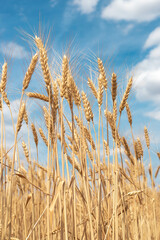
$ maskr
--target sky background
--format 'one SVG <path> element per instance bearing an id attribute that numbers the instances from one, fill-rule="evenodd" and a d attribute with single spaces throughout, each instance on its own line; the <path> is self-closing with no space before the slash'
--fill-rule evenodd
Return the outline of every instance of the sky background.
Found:
<path id="1" fill-rule="evenodd" d="M 109 68 L 110 72 L 117 73 L 119 84 L 119 92 L 122 96 L 122 92 L 125 88 L 127 79 L 132 75 L 134 79 L 134 90 L 129 102 L 133 115 L 133 124 L 135 136 L 140 136 L 144 147 L 145 145 L 143 133 L 144 125 L 148 128 L 152 144 L 151 150 L 154 161 L 154 167 L 160 164 L 155 154 L 156 151 L 160 151 L 160 136 L 159 132 L 160 116 L 160 0 L 114 0 L 110 1 L 106 0 L 37 0 L 33 1 L 29 0 L 15 0 L 0 0 L 0 64 L 3 65 L 5 59 L 8 63 L 8 79 L 7 88 L 8 96 L 15 110 L 15 120 L 18 103 L 19 94 L 21 90 L 23 78 L 31 57 L 34 50 L 31 46 L 31 42 L 30 38 L 26 33 L 32 36 L 40 34 L 40 28 L 45 41 L 50 32 L 48 46 L 50 50 L 50 57 L 54 59 L 56 56 L 55 50 L 61 57 L 64 53 L 69 45 L 72 52 L 76 51 L 77 56 L 81 59 L 86 58 L 88 62 L 93 61 L 95 66 L 96 57 L 100 57 Z M 37 85 L 36 81 L 32 81 L 30 88 L 41 89 L 43 88 L 42 84 Z M 32 120 L 38 122 L 36 112 L 34 112 Z M 8 110 L 5 108 L 5 117 L 9 116 Z M 122 125 L 122 135 L 125 131 L 125 125 Z M 9 121 L 6 129 L 12 128 Z M 32 104 L 28 108 L 32 112 Z M 87 76 L 84 68 L 84 77 Z M 81 87 L 81 81 L 77 84 Z M 34 76 L 37 81 L 38 76 Z"/>

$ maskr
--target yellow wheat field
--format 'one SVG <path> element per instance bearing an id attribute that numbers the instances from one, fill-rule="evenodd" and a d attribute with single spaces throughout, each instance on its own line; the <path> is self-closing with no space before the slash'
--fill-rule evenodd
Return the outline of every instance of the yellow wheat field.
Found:
<path id="1" fill-rule="evenodd" d="M 35 36 L 34 41 L 36 52 L 33 56 L 24 77 L 18 115 L 16 124 L 12 121 L 13 125 L 14 141 L 11 147 L 13 151 L 12 155 L 6 145 L 4 136 L 5 122 L 3 116 L 4 106 L 9 108 L 12 120 L 12 110 L 6 89 L 7 77 L 7 61 L 3 64 L 1 76 L 0 90 L 1 138 L 0 159 L 1 163 L 0 202 L 0 239 L 5 240 L 44 239 L 48 240 L 59 239 L 73 239 L 80 240 L 84 239 L 129 240 L 160 240 L 160 193 L 154 181 L 158 174 L 160 165 L 154 173 L 152 166 L 152 161 L 150 153 L 150 143 L 149 130 L 144 126 L 144 134 L 146 145 L 142 147 L 141 138 L 134 138 L 134 130 L 132 126 L 132 114 L 128 102 L 128 98 L 132 89 L 134 78 L 130 78 L 121 99 L 118 95 L 118 81 L 116 73 L 112 73 L 111 78 L 107 78 L 104 65 L 101 59 L 97 58 L 97 73 L 96 84 L 91 77 L 87 78 L 90 93 L 95 101 L 95 105 L 93 109 L 86 90 L 80 91 L 76 84 L 75 78 L 70 62 L 70 58 L 66 55 L 62 56 L 62 64 L 56 78 L 52 76 L 47 54 L 47 50 L 41 38 Z M 45 123 L 44 128 L 39 121 L 39 128 L 34 124 L 28 115 L 26 97 L 34 101 L 38 98 L 42 104 L 40 112 Z M 45 94 L 27 91 L 32 75 L 39 65 L 43 74 Z M 131 141 L 129 142 L 119 131 L 122 121 L 121 116 L 127 112 Z M 29 136 L 33 135 L 34 146 L 30 147 L 30 137 L 25 143 L 19 136 L 23 124 L 27 125 Z M 41 165 L 39 161 L 38 150 L 43 142 L 45 146 L 47 166 Z M 18 156 L 18 164 L 14 164 L 19 151 L 18 142 L 21 143 L 26 162 L 23 164 Z M 148 151 L 149 164 L 147 172 L 144 164 L 143 151 Z M 35 146 L 37 154 L 37 160 L 31 159 L 31 153 Z M 98 128 L 95 122 L 95 115 L 98 119 Z M 160 152 L 156 156 L 160 159 Z M 66 105 L 68 113 L 66 116 Z"/>

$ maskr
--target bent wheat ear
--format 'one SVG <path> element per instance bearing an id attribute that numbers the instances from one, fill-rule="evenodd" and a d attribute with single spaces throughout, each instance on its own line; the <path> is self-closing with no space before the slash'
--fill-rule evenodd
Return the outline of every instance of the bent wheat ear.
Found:
<path id="1" fill-rule="evenodd" d="M 120 114 L 122 112 L 124 108 L 129 95 L 130 91 L 132 87 L 133 80 L 132 77 L 129 79 L 128 85 L 127 83 L 127 87 L 123 96 L 122 100 L 120 104 L 119 110 Z"/>
<path id="2" fill-rule="evenodd" d="M 43 128 L 39 128 L 39 132 L 41 136 L 42 139 L 46 145 L 47 147 L 48 145 L 48 141 L 42 129 Z"/>
<path id="3" fill-rule="evenodd" d="M 19 115 L 17 123 L 17 134 L 19 132 L 21 128 L 24 115 L 25 109 L 25 103 L 22 103 L 22 105 L 20 109 Z"/>
<path id="4" fill-rule="evenodd" d="M 89 77 L 88 80 L 88 85 L 90 88 L 92 92 L 96 99 L 98 98 L 97 90 L 93 82 Z"/>
<path id="5" fill-rule="evenodd" d="M 26 95 L 31 98 L 34 98 L 39 99 L 44 101 L 49 102 L 49 98 L 46 96 L 42 94 L 30 92 L 27 92 Z"/>
<path id="6" fill-rule="evenodd" d="M 36 66 L 38 59 L 38 54 L 36 53 L 32 58 L 31 62 L 25 75 L 23 82 L 23 90 L 27 89 L 30 82 L 31 78 Z"/>

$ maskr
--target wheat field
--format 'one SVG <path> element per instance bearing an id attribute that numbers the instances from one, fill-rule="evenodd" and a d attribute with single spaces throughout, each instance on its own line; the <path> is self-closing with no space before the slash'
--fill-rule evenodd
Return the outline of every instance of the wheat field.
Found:
<path id="1" fill-rule="evenodd" d="M 70 61 L 70 55 L 63 55 L 59 72 L 53 76 L 49 65 L 47 48 L 40 37 L 35 36 L 33 41 L 37 52 L 33 56 L 24 77 L 16 124 L 13 119 L 12 110 L 6 89 L 8 68 L 7 61 L 2 65 L 0 88 L 1 96 L 0 101 L 1 131 L 0 166 L 1 172 L 0 193 L 0 239 L 4 240 L 43 239 L 49 240 L 58 239 L 73 239 L 80 240 L 84 239 L 129 240 L 160 240 L 160 192 L 155 183 L 160 167 L 153 171 L 150 149 L 150 141 L 149 130 L 144 125 L 144 134 L 145 144 L 141 144 L 141 137 L 134 137 L 134 130 L 132 126 L 132 115 L 128 100 L 133 86 L 134 76 L 130 78 L 122 96 L 118 96 L 119 83 L 116 73 L 112 72 L 110 78 L 107 77 L 107 71 L 101 59 L 97 58 L 96 82 L 89 76 L 87 80 L 90 93 L 78 88 Z M 33 74 L 40 66 L 43 77 L 45 94 L 27 91 Z M 28 115 L 26 98 L 32 101 L 38 100 L 41 104 L 39 111 L 44 124 L 37 126 Z M 6 148 L 4 109 L 7 105 L 12 121 L 12 126 L 14 137 L 13 146 Z M 30 145 L 30 137 L 26 141 L 19 139 L 22 125 L 27 125 L 28 135 L 33 136 L 34 144 Z M 122 116 L 127 118 L 130 135 L 128 140 L 120 130 L 123 121 Z M 45 149 L 46 165 L 41 164 L 38 153 L 42 143 Z M 22 164 L 19 154 L 19 145 L 21 145 L 26 162 Z M 149 166 L 144 166 L 144 150 L 149 160 Z M 31 154 L 34 147 L 37 154 L 37 159 L 32 159 Z M 90 94 L 95 103 L 93 108 L 88 96 Z M 156 152 L 158 158 L 160 159 L 160 153 Z"/>

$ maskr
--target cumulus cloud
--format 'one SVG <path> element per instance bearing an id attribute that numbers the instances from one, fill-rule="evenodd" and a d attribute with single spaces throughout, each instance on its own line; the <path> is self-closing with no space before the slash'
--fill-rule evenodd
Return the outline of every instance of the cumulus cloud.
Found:
<path id="1" fill-rule="evenodd" d="M 92 13 L 95 9 L 97 5 L 99 0 L 73 0 L 73 5 L 77 6 L 78 10 L 83 14 L 87 14 Z"/>
<path id="2" fill-rule="evenodd" d="M 144 49 L 146 49 L 157 45 L 160 44 L 160 27 L 158 27 L 153 31 L 151 32 L 146 42 L 145 41 Z"/>
<path id="3" fill-rule="evenodd" d="M 112 0 L 111 3 L 102 10 L 102 18 L 106 19 L 110 19 L 118 21 L 120 20 L 131 21 L 142 22 L 151 21 L 159 17 L 160 17 L 160 7 L 159 0 L 140 0 L 142 1 L 136 0 L 128 0 L 130 1 L 122 0 Z"/>
<path id="4" fill-rule="evenodd" d="M 159 39 L 160 35 L 160 28 L 158 27 L 150 34 L 146 41 L 144 45 L 144 48 L 152 47 L 149 52 L 145 59 L 138 63 L 133 69 L 135 81 L 135 86 L 137 90 L 136 93 L 137 98 L 142 101 L 152 101 L 159 104 L 160 102 L 160 43 Z"/>
<path id="5" fill-rule="evenodd" d="M 147 116 L 156 120 L 160 121 L 160 109 L 155 109 L 152 111 L 150 111 L 145 114 Z"/>
<path id="6" fill-rule="evenodd" d="M 14 58 L 20 59 L 24 58 L 28 56 L 28 54 L 24 47 L 14 42 L 10 41 L 11 42 L 2 42 L 0 45 L 0 52 L 6 56 L 8 56 Z"/>

